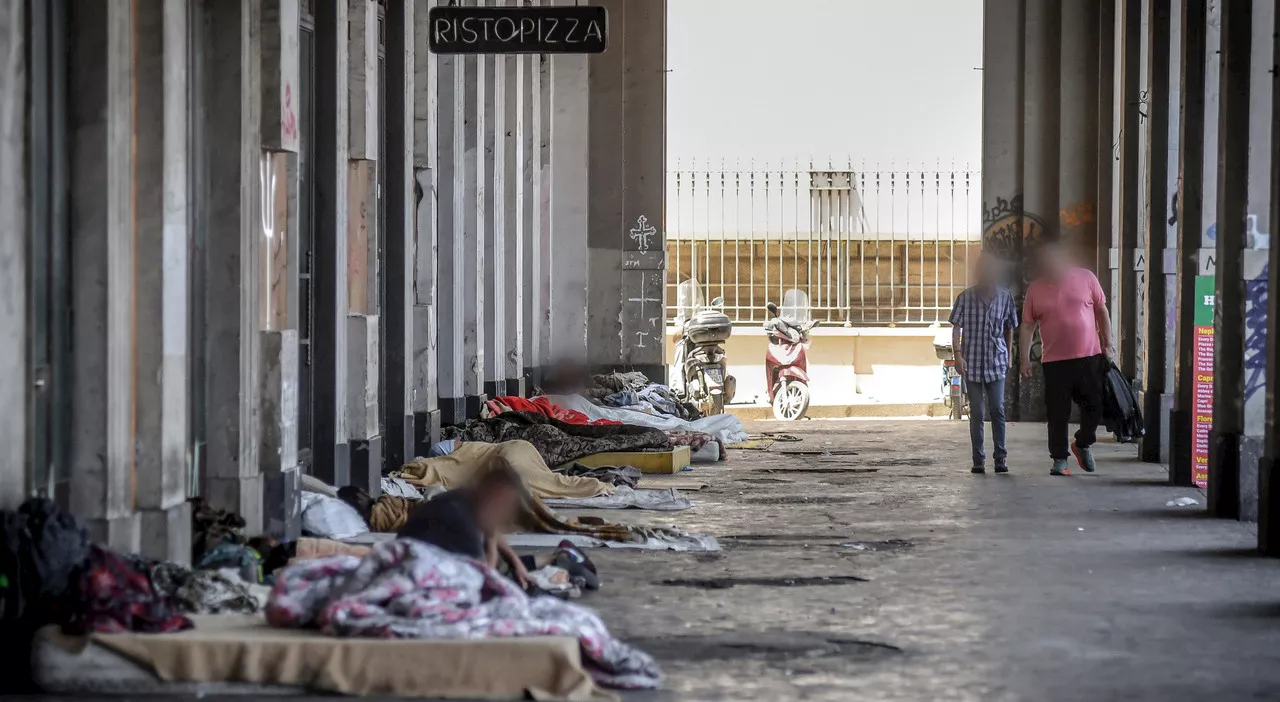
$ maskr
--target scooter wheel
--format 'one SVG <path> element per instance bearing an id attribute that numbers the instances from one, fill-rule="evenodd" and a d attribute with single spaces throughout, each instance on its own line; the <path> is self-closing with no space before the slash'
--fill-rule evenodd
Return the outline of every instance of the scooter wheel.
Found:
<path id="1" fill-rule="evenodd" d="M 807 385 L 798 381 L 793 380 L 787 382 L 780 387 L 774 397 L 773 406 L 773 412 L 776 419 L 784 421 L 794 421 L 804 418 L 810 403 L 810 393 Z"/>

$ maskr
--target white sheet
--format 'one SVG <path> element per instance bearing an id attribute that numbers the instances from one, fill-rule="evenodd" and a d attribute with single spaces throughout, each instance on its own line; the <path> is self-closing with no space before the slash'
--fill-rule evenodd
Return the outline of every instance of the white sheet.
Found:
<path id="1" fill-rule="evenodd" d="M 667 415 L 654 415 L 624 408 L 599 407 L 580 395 L 554 395 L 547 398 L 554 404 L 583 413 L 592 420 L 607 419 L 633 425 L 649 427 L 665 430 L 691 430 L 710 434 L 719 438 L 726 444 L 736 443 L 747 440 L 748 436 L 740 420 L 729 414 L 713 415 L 691 422 Z"/>
<path id="2" fill-rule="evenodd" d="M 634 490 L 625 486 L 617 486 L 613 495 L 604 495 L 586 498 L 561 498 L 543 499 L 544 504 L 554 508 L 585 509 L 623 509 L 630 508 L 660 511 L 679 511 L 691 508 L 694 505 L 674 488 L 641 490 Z"/>
<path id="3" fill-rule="evenodd" d="M 508 543 L 511 547 L 555 549 L 562 541 L 568 541 L 574 545 L 583 548 L 602 548 L 689 552 L 693 553 L 706 552 L 721 552 L 721 546 L 713 536 L 701 534 L 688 534 L 666 538 L 651 536 L 643 543 L 607 541 L 584 535 L 567 534 L 517 533 L 504 535 Z M 341 540 L 345 543 L 371 546 L 384 541 L 396 538 L 396 534 L 372 532 Z"/>

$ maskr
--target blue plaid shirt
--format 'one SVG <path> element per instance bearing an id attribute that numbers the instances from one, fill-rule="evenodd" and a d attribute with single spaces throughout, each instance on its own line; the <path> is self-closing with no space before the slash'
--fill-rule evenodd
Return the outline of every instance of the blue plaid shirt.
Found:
<path id="1" fill-rule="evenodd" d="M 952 325 L 961 328 L 961 343 L 968 381 L 983 383 L 993 382 L 1004 378 L 1010 365 L 1010 351 L 1005 340 L 1006 330 L 1016 329 L 1019 323 L 1016 305 L 1010 292 L 1003 288 L 998 288 L 991 300 L 984 300 L 977 287 L 971 287 L 961 292 L 955 300 L 949 321 Z"/>

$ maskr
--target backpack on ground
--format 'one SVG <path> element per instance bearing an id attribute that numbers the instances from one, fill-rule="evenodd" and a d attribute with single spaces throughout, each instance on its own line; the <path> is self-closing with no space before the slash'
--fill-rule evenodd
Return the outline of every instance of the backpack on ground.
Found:
<path id="1" fill-rule="evenodd" d="M 1103 374 L 1104 395 L 1103 400 L 1103 418 L 1107 430 L 1113 433 L 1119 443 L 1129 443 L 1138 441 L 1145 433 L 1142 414 L 1130 380 L 1112 361 L 1107 361 Z"/>

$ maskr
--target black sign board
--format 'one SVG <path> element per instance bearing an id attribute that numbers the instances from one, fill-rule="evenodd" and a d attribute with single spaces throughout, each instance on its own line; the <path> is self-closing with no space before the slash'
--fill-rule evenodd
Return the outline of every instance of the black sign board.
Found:
<path id="1" fill-rule="evenodd" d="M 607 46 L 607 9 L 602 6 L 501 7 L 470 7 L 449 6 L 432 8 L 429 12 L 429 49 L 434 54 L 565 54 L 592 54 L 604 52 Z"/>

